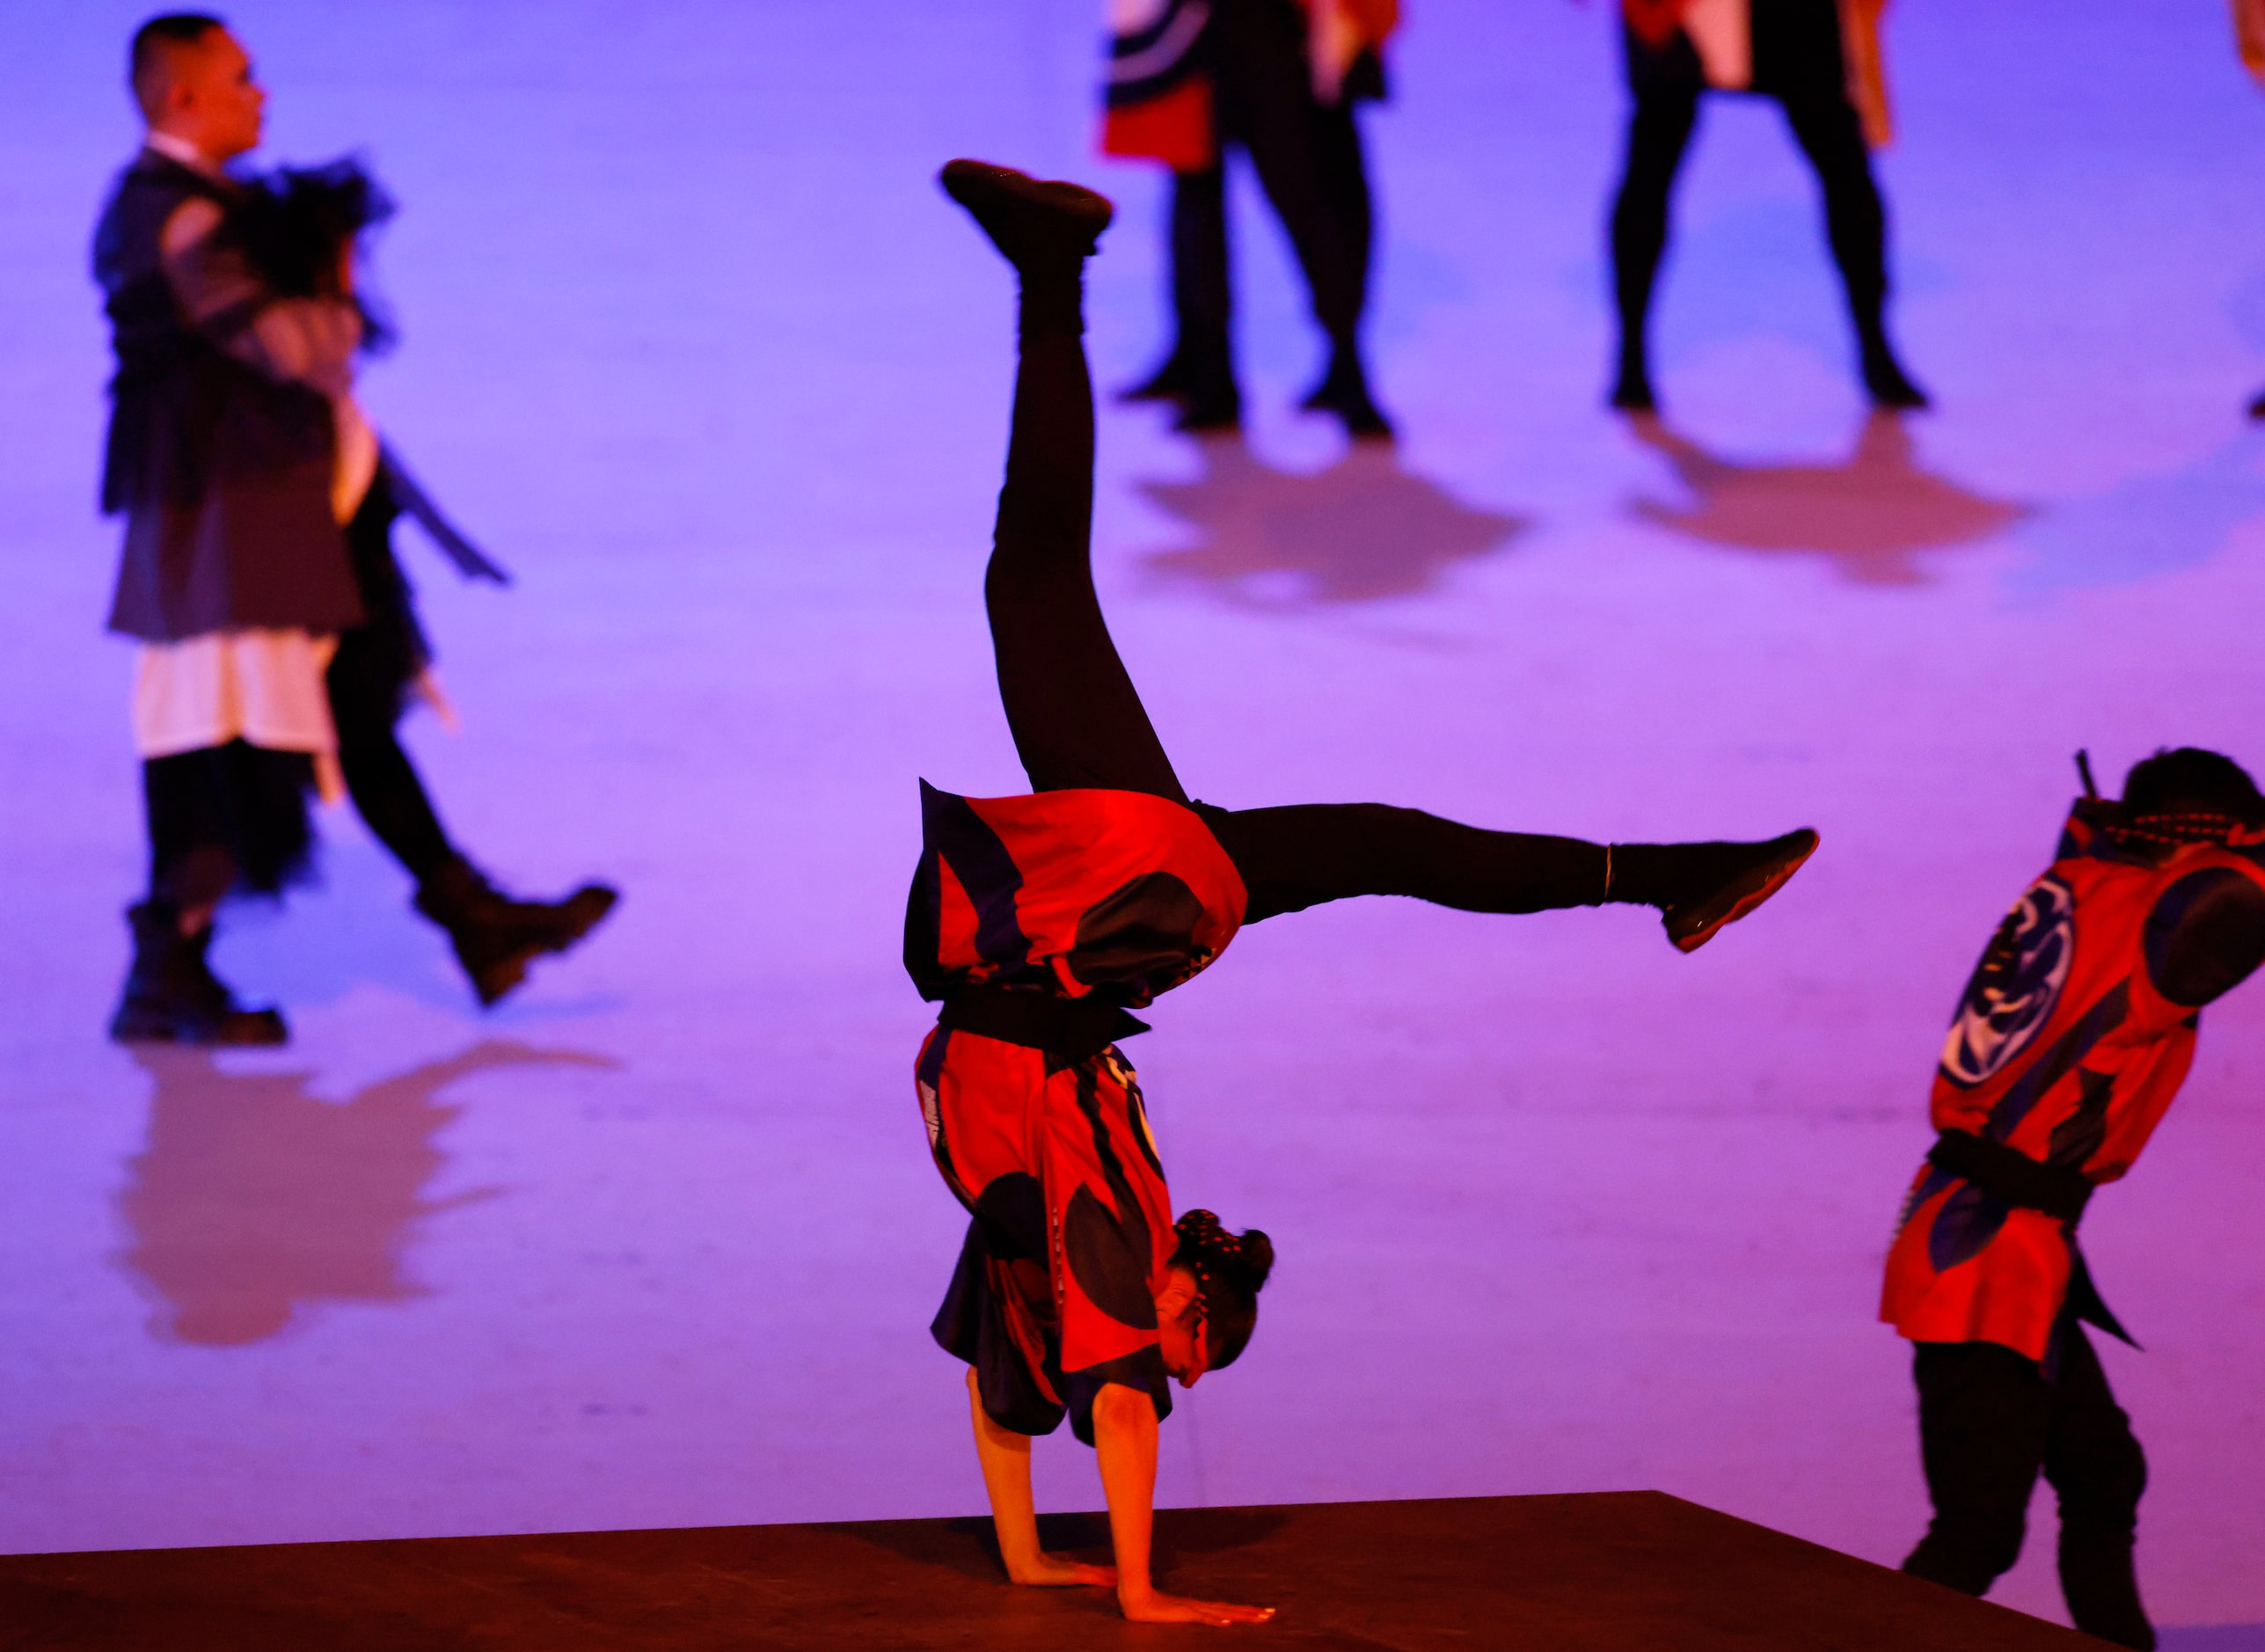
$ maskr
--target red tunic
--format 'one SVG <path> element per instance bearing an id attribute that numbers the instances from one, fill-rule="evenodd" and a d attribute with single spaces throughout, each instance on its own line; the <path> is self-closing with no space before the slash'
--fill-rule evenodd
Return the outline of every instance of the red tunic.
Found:
<path id="1" fill-rule="evenodd" d="M 1963 1130 L 2103 1185 L 2127 1173 L 2177 1092 L 2191 1063 L 2201 1006 L 2254 968 L 2265 883 L 2254 848 L 2188 843 L 2159 859 L 2123 851 L 2098 826 L 2107 809 L 2079 802 L 2050 869 L 2029 888 L 2002 924 L 1960 1003 L 1933 1087 L 1932 1120 L 1938 1130 Z M 2071 1222 L 2007 1202 L 1931 1164 L 1913 1181 L 1888 1261 L 1881 1317 L 1914 1341 L 1993 1341 L 2042 1361 L 2076 1266 Z"/>
<path id="2" fill-rule="evenodd" d="M 956 1273 L 932 1330 L 941 1346 L 975 1365 L 985 1411 L 1003 1426 L 1032 1435 L 1051 1432 L 1068 1409 L 1078 1437 L 1091 1444 L 1091 1403 L 1102 1385 L 1114 1381 L 1150 1392 L 1161 1418 L 1171 1407 L 1153 1303 L 1176 1243 L 1169 1192 L 1132 1068 L 1112 1044 L 1092 1052 L 1051 1049 L 941 1025 L 924 1042 L 916 1066 L 917 1088 L 936 1165 L 973 1218 Z M 906 964 L 924 997 L 947 999 L 970 987 L 1136 1007 L 1202 970 L 1231 939 L 1245 912 L 1245 889 L 1231 859 L 1193 810 L 1147 794 L 1089 789 L 972 800 L 923 786 L 924 852 L 907 914 Z"/>

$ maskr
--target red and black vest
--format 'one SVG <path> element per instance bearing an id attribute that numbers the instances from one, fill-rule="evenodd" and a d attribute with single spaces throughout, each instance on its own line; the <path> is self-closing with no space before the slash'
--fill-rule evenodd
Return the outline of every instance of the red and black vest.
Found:
<path id="1" fill-rule="evenodd" d="M 1932 1122 L 1946 1137 L 1912 1185 L 1889 1259 L 1881 1317 L 1914 1341 L 1993 1341 L 2042 1360 L 2075 1274 L 2074 1215 L 2033 1207 L 1988 1169 L 1992 1159 L 2022 1172 L 2006 1151 L 2086 1192 L 2128 1172 L 2176 1093 L 2192 1063 L 2201 1007 L 2245 978 L 2265 950 L 2265 873 L 2258 844 L 2265 833 L 2235 831 L 2230 842 L 2134 848 L 2111 829 L 2116 806 L 2086 800 L 2070 816 L 2053 866 L 2028 888 L 1999 925 L 1962 999 L 1947 1039 L 1932 1093 Z"/>
<path id="2" fill-rule="evenodd" d="M 1119 1008 L 1141 1006 L 1201 971 L 1225 947 L 1242 921 L 1246 892 L 1233 864 L 1202 818 L 1185 806 L 1145 793 L 1083 788 L 997 799 L 968 799 L 939 791 L 921 783 L 924 849 L 908 903 L 905 964 L 924 998 L 948 999 L 973 985 L 1022 989 L 1060 1000 L 1095 998 Z"/>

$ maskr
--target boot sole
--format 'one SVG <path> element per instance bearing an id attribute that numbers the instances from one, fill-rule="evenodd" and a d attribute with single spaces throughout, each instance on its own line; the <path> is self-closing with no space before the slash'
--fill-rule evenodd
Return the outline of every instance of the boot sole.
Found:
<path id="1" fill-rule="evenodd" d="M 1721 930 L 1753 911 L 1781 888 L 1815 852 L 1822 840 L 1815 830 L 1805 829 L 1788 837 L 1806 841 L 1790 859 L 1779 859 L 1757 884 L 1734 895 L 1728 910 L 1680 935 L 1670 928 L 1669 939 L 1679 952 L 1687 954 L 1695 951 Z"/>

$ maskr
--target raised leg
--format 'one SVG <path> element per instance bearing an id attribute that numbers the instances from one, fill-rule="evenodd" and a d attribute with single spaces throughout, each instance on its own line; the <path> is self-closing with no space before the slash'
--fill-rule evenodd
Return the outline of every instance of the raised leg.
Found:
<path id="1" fill-rule="evenodd" d="M 1611 243 L 1619 334 L 1618 363 L 1611 405 L 1626 410 L 1648 412 L 1657 405 L 1649 377 L 1648 340 L 1648 317 L 1658 271 L 1667 241 L 1672 186 L 1697 119 L 1699 91 L 1694 86 L 1670 84 L 1637 91 L 1628 130 L 1626 165 L 1611 217 Z"/>
<path id="2" fill-rule="evenodd" d="M 1003 706 L 1032 787 L 1042 791 L 1092 787 L 1143 792 L 1182 802 L 1187 799 L 1108 634 L 1092 582 L 1090 552 L 1094 430 L 1092 388 L 1082 342 L 1081 266 L 1111 214 L 1106 200 L 1073 186 L 1043 183 L 1004 168 L 956 160 L 944 171 L 943 185 L 977 220 L 1021 276 L 1020 348 L 1008 455 L 985 590 Z"/>

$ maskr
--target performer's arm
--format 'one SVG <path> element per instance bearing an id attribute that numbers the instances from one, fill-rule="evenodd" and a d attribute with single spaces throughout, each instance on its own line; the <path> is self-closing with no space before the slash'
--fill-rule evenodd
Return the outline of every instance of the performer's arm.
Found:
<path id="1" fill-rule="evenodd" d="M 2207 875 L 2198 893 L 2190 893 L 2175 884 L 2148 919 L 2144 947 L 2148 969 L 2157 989 L 2173 1003 L 2198 1008 L 2210 1003 L 2247 979 L 2265 960 L 2265 889 L 2242 874 L 2229 871 Z"/>
<path id="2" fill-rule="evenodd" d="M 351 360 L 362 339 L 362 318 L 356 305 L 343 298 L 285 297 L 275 293 L 252 267 L 247 258 L 219 234 L 223 220 L 220 207 L 201 197 L 181 205 L 166 222 L 161 238 L 162 263 L 168 280 L 189 321 L 228 354 L 274 378 L 303 383 L 331 396 L 344 395 L 351 387 Z"/>
<path id="3" fill-rule="evenodd" d="M 975 1369 L 969 1368 L 968 1380 L 976 1445 L 1003 1560 L 1011 1582 L 1029 1586 L 1113 1585 L 1118 1577 L 1114 1568 L 1083 1564 L 1045 1553 L 1040 1546 L 1030 1479 L 1030 1437 L 999 1426 L 983 1411 Z"/>
<path id="4" fill-rule="evenodd" d="M 1266 1621 L 1273 1610 L 1173 1597 L 1155 1590 L 1150 1575 L 1153 1501 L 1159 1425 L 1152 1399 L 1146 1392 L 1111 1382 L 1101 1387 L 1092 1407 L 1093 1435 L 1117 1563 L 1117 1590 L 1122 1614 L 1130 1621 L 1229 1623 Z"/>

